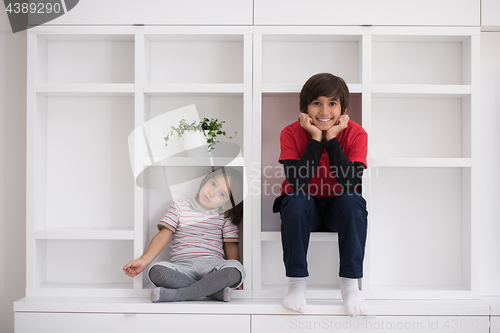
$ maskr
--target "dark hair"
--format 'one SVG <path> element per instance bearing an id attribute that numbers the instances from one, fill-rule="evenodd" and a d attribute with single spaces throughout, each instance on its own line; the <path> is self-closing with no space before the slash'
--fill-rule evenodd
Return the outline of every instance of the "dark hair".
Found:
<path id="1" fill-rule="evenodd" d="M 306 113 L 308 108 L 308 105 L 321 96 L 332 97 L 336 99 L 339 99 L 341 107 L 341 114 L 345 113 L 347 109 L 349 100 L 349 91 L 345 81 L 341 78 L 328 73 L 320 73 L 314 75 L 307 80 L 305 84 L 304 84 L 300 93 L 300 108 L 301 112 Z"/>
<path id="2" fill-rule="evenodd" d="M 230 196 L 230 203 L 232 208 L 224 212 L 224 217 L 232 219 L 233 224 L 238 225 L 241 223 L 243 216 L 243 175 L 238 171 L 232 168 L 228 167 L 221 167 L 213 170 L 204 177 L 200 184 L 199 190 L 212 178 L 216 175 L 213 174 L 219 171 L 225 178 L 229 196 Z"/>

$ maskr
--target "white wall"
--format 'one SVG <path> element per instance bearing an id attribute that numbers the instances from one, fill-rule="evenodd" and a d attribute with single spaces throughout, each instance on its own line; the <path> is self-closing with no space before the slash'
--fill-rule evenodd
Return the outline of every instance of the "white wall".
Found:
<path id="1" fill-rule="evenodd" d="M 25 281 L 25 244 L 25 207 L 26 193 L 25 189 L 26 157 L 26 61 L 27 57 L 26 36 L 25 31 L 13 35 L 6 13 L 1 3 L 0 8 L 0 333 L 14 332 L 14 325 L 13 302 L 24 296 Z"/>

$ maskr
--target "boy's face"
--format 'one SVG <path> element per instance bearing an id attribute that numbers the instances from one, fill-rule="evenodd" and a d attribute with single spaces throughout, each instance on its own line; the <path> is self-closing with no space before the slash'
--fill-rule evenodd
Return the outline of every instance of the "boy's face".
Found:
<path id="1" fill-rule="evenodd" d="M 222 174 L 218 174 L 208 180 L 202 187 L 199 192 L 199 196 L 197 200 L 203 208 L 207 210 L 222 207 L 230 199 L 224 176 Z"/>
<path id="2" fill-rule="evenodd" d="M 339 99 L 334 98 L 332 97 L 320 96 L 314 100 L 308 105 L 307 112 L 312 119 L 314 125 L 323 131 L 329 130 L 332 126 L 336 124 L 341 114 L 341 107 Z"/>

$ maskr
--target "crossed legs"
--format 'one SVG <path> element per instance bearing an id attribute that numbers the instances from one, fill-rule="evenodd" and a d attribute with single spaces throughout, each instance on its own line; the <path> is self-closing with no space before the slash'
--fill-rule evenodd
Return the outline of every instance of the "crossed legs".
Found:
<path id="1" fill-rule="evenodd" d="M 154 302 L 164 302 L 183 301 L 208 296 L 221 301 L 230 301 L 232 289 L 231 286 L 237 285 L 241 280 L 242 276 L 239 270 L 233 267 L 229 267 L 218 270 L 206 275 L 198 281 L 187 275 L 170 268 L 159 265 L 154 265 L 149 272 L 150 279 L 157 287 L 152 291 L 151 300 Z"/>

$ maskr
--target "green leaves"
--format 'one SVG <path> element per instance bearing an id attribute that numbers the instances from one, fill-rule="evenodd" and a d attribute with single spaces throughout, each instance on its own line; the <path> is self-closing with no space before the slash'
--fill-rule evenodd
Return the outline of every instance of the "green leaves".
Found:
<path id="1" fill-rule="evenodd" d="M 197 124 L 195 120 L 189 125 L 184 118 L 179 121 L 179 127 L 171 126 L 172 131 L 169 132 L 166 137 L 164 137 L 166 147 L 168 144 L 168 142 L 172 134 L 176 133 L 179 140 L 183 136 L 185 132 L 190 131 L 199 131 L 203 132 L 207 140 L 208 146 L 208 152 L 212 151 L 217 143 L 219 143 L 218 136 L 223 136 L 229 139 L 236 137 L 237 132 L 234 132 L 233 136 L 228 136 L 225 131 L 222 130 L 222 127 L 225 121 L 219 121 L 218 119 L 210 118 L 212 119 L 205 118 Z"/>

